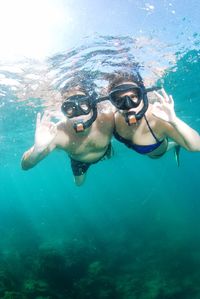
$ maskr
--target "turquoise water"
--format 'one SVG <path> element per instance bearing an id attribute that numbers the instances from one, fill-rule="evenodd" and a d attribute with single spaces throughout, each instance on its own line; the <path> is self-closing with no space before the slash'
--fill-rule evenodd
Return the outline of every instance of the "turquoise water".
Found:
<path id="1" fill-rule="evenodd" d="M 171 151 L 159 160 L 152 160 L 134 153 L 113 139 L 114 153 L 113 158 L 96 164 L 89 169 L 85 185 L 79 188 L 74 185 L 68 158 L 62 151 L 54 152 L 32 170 L 25 172 L 21 170 L 20 161 L 22 153 L 33 144 L 36 113 L 48 107 L 55 115 L 55 120 L 60 117 L 55 108 L 56 93 L 66 81 L 81 75 L 87 84 L 99 91 L 106 84 L 104 75 L 115 70 L 124 69 L 131 71 L 135 63 L 140 62 L 141 72 L 145 79 L 161 83 L 174 98 L 178 116 L 200 132 L 200 107 L 199 92 L 200 72 L 198 35 L 193 36 L 195 42 L 189 46 L 175 45 L 165 46 L 149 39 L 139 48 L 134 38 L 130 36 L 94 35 L 80 42 L 78 46 L 51 56 L 43 64 L 30 60 L 17 62 L 9 66 L 1 63 L 1 78 L 12 80 L 1 82 L 0 123 L 0 245 L 0 298 L 69 299 L 200 299 L 200 200 L 199 176 L 200 162 L 200 153 L 191 153 L 181 150 L 181 167 L 177 167 Z M 155 75 L 155 70 L 149 61 L 156 61 L 160 68 L 165 67 L 164 72 Z M 166 57 L 169 52 L 173 59 Z"/>

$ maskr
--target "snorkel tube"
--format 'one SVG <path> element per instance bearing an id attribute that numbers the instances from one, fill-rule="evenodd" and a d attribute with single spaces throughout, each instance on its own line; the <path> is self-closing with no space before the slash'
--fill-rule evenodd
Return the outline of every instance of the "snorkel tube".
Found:
<path id="1" fill-rule="evenodd" d="M 141 89 L 142 97 L 143 106 L 141 110 L 139 112 L 135 113 L 134 111 L 126 112 L 125 115 L 125 119 L 129 126 L 135 123 L 143 117 L 147 110 L 149 105 L 149 103 L 147 95 L 148 92 L 151 92 L 155 90 L 159 90 L 162 88 L 156 86 L 145 89 L 144 85 Z"/>
<path id="2" fill-rule="evenodd" d="M 74 124 L 73 126 L 76 132 L 82 132 L 86 129 L 89 128 L 96 119 L 98 114 L 97 109 L 97 104 L 104 101 L 108 100 L 108 97 L 106 96 L 100 97 L 98 98 L 96 93 L 93 93 L 91 97 L 92 97 L 93 100 L 92 105 L 92 110 L 93 114 L 91 118 L 85 122 L 84 122 L 81 120 L 75 123 Z"/>
<path id="3" fill-rule="evenodd" d="M 97 108 L 95 104 L 92 109 L 92 112 L 93 114 L 91 118 L 84 122 L 83 120 L 80 120 L 74 123 L 73 127 L 76 132 L 77 133 L 82 132 L 86 129 L 89 128 L 96 119 L 97 117 Z"/>
<path id="4" fill-rule="evenodd" d="M 91 99 L 91 105 L 92 117 L 86 121 L 84 123 L 84 121 L 80 119 L 80 120 L 74 123 L 73 127 L 76 132 L 77 133 L 82 132 L 86 129 L 90 127 L 96 119 L 97 117 L 97 103 L 99 102 L 97 98 L 97 94 L 94 92 L 90 95 Z"/>
<path id="5" fill-rule="evenodd" d="M 143 106 L 141 110 L 138 112 L 137 113 L 133 111 L 127 112 L 125 114 L 125 119 L 127 123 L 129 126 L 133 124 L 137 123 L 137 121 L 141 119 L 143 117 L 147 110 L 149 105 L 147 96 L 147 92 L 145 90 L 144 86 L 140 87 L 142 98 L 141 102 L 143 102 Z"/>
<path id="6" fill-rule="evenodd" d="M 139 79 L 137 83 L 139 90 L 140 88 L 142 98 L 141 101 L 143 102 L 143 106 L 141 110 L 137 112 L 137 113 L 133 111 L 127 112 L 125 114 L 125 120 L 129 126 L 136 123 L 143 117 L 147 110 L 149 105 L 149 103 L 147 95 L 148 92 L 153 92 L 151 91 L 162 89 L 159 87 L 154 86 L 149 88 L 145 88 L 141 75 L 137 72 L 138 79 Z"/>

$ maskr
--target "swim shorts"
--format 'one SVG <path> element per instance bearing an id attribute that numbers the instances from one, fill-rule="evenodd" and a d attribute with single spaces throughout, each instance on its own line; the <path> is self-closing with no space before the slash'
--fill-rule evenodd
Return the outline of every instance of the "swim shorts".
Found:
<path id="1" fill-rule="evenodd" d="M 74 160 L 74 159 L 70 157 L 72 171 L 73 171 L 74 176 L 80 176 L 87 172 L 87 171 L 90 166 L 91 165 L 96 163 L 105 158 L 110 158 L 112 155 L 112 146 L 110 142 L 106 151 L 102 157 L 96 161 L 92 163 L 90 163 Z"/>

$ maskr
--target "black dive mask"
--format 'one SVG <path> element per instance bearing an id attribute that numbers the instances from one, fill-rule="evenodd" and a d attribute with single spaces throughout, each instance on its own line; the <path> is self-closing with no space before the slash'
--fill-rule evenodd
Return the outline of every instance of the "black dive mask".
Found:
<path id="1" fill-rule="evenodd" d="M 143 85 L 139 86 L 136 86 L 132 84 L 121 84 L 113 89 L 109 94 L 109 98 L 113 105 L 120 110 L 129 110 L 133 108 L 137 108 L 140 104 L 142 102 L 143 102 L 143 106 L 139 112 L 129 111 L 125 112 L 125 119 L 129 126 L 130 125 L 134 123 L 135 123 L 143 117 L 148 108 L 148 103 L 147 92 L 160 89 L 161 88 L 154 87 L 146 89 Z M 121 96 L 119 95 L 129 91 L 130 91 L 134 92 L 133 96 Z"/>
<path id="2" fill-rule="evenodd" d="M 113 105 L 117 108 L 121 110 L 129 110 L 129 109 L 138 107 L 141 102 L 142 98 L 142 92 L 140 87 L 132 85 L 133 84 L 121 84 L 115 88 L 110 92 L 109 97 Z M 131 96 L 119 96 L 123 93 L 129 91 L 135 93 L 136 93 L 137 96 L 134 98 L 137 100 L 132 100 Z"/>
<path id="3" fill-rule="evenodd" d="M 97 115 L 96 101 L 96 97 L 92 96 L 78 95 L 74 95 L 64 100 L 61 109 L 63 113 L 63 114 L 69 118 L 72 118 L 77 117 L 83 115 L 88 115 L 92 110 L 92 117 L 86 121 L 80 120 L 74 123 L 74 128 L 76 132 L 80 132 L 87 128 L 89 128 L 96 119 Z"/>

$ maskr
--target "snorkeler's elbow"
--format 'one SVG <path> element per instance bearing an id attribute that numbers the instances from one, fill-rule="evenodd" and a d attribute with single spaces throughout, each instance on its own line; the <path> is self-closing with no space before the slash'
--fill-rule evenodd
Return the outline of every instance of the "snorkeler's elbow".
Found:
<path id="1" fill-rule="evenodd" d="M 198 146 L 194 147 L 191 147 L 189 150 L 189 151 L 194 152 L 200 152 L 200 147 L 196 147 Z"/>
<path id="2" fill-rule="evenodd" d="M 192 139 L 190 143 L 187 143 L 188 149 L 189 151 L 194 152 L 200 152 L 200 136 L 196 131 L 195 134 Z"/>
<path id="3" fill-rule="evenodd" d="M 186 150 L 187 150 L 191 152 L 200 152 L 200 144 L 190 144 L 188 145 L 187 143 Z"/>

